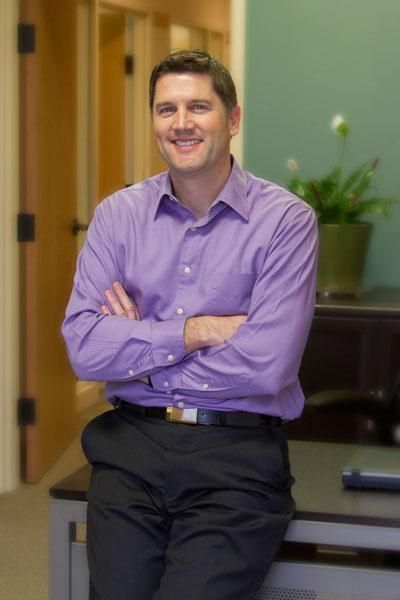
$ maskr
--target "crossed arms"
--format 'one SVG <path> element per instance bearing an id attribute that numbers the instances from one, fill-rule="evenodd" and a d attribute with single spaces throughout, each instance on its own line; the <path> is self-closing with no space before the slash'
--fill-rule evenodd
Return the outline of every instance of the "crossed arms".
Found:
<path id="1" fill-rule="evenodd" d="M 217 346 L 222 344 L 234 335 L 238 328 L 246 319 L 246 315 L 234 315 L 232 316 L 207 316 L 189 317 L 185 322 L 183 333 L 184 346 L 186 351 L 190 353 L 203 348 Z M 127 294 L 120 282 L 114 282 L 112 288 L 105 291 L 105 297 L 108 304 L 104 304 L 100 307 L 103 314 L 114 315 L 127 318 L 133 320 L 140 320 L 139 310 L 136 304 Z"/>
<path id="2" fill-rule="evenodd" d="M 170 390 L 178 390 L 188 396 L 227 399 L 259 395 L 278 397 L 281 392 L 287 398 L 287 389 L 296 385 L 298 369 L 310 326 L 315 302 L 315 270 L 317 241 L 315 219 L 309 211 L 297 210 L 280 224 L 279 233 L 270 245 L 267 263 L 255 281 L 247 314 L 221 317 L 211 315 L 157 320 L 141 317 L 137 308 L 124 289 L 113 282 L 124 282 L 124 276 L 115 257 L 116 239 L 112 237 L 107 220 L 109 216 L 100 208 L 89 230 L 85 248 L 79 259 L 75 283 L 63 328 L 71 363 L 79 378 L 128 383 L 146 375 L 151 375 L 153 389 L 164 392 L 166 380 Z"/>

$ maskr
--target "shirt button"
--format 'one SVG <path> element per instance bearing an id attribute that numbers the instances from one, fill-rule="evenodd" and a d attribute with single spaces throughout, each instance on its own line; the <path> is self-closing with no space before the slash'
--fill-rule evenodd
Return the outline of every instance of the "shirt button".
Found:
<path id="1" fill-rule="evenodd" d="M 197 228 L 196 226 L 192 226 L 191 228 L 190 226 L 190 230 L 193 232 L 194 232 L 198 229 Z"/>
<path id="2" fill-rule="evenodd" d="M 189 274 L 191 272 L 191 268 L 189 266 L 185 266 L 184 268 L 184 272 L 187 274 Z"/>
<path id="3" fill-rule="evenodd" d="M 183 401 L 179 401 L 177 405 L 179 407 L 177 408 L 183 409 L 184 407 L 185 406 Z"/>
<path id="4" fill-rule="evenodd" d="M 169 382 L 168 381 L 164 381 L 163 384 L 163 386 L 167 388 L 169 386 Z"/>
<path id="5" fill-rule="evenodd" d="M 206 390 L 209 388 L 209 384 L 205 383 L 202 385 L 202 387 L 205 391 Z"/>
<path id="6" fill-rule="evenodd" d="M 128 372 L 128 374 L 129 376 L 133 376 L 134 374 L 134 370 L 130 369 Z"/>
<path id="7" fill-rule="evenodd" d="M 175 357 L 174 356 L 173 354 L 169 354 L 167 358 L 168 361 L 171 362 L 173 361 Z"/>
<path id="8" fill-rule="evenodd" d="M 176 313 L 180 315 L 182 315 L 184 312 L 183 308 L 180 307 L 176 309 Z"/>

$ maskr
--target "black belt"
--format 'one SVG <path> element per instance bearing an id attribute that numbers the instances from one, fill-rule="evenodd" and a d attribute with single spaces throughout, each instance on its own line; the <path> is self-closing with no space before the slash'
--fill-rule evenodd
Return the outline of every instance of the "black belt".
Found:
<path id="1" fill-rule="evenodd" d="M 242 427 L 279 426 L 282 422 L 279 417 L 241 411 L 230 412 L 199 408 L 189 408 L 185 409 L 171 406 L 163 407 L 145 407 L 131 403 L 118 399 L 114 406 L 117 408 L 123 408 L 140 415 L 164 420 L 168 422 L 181 423 L 196 425 L 237 426 Z"/>

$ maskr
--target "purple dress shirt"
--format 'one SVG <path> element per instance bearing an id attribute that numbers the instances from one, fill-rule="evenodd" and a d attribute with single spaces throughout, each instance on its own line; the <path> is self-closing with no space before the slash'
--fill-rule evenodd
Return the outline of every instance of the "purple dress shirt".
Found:
<path id="1" fill-rule="evenodd" d="M 316 217 L 307 205 L 279 186 L 258 178 L 243 170 L 234 162 L 231 174 L 225 186 L 205 216 L 198 219 L 173 196 L 169 173 L 163 173 L 113 194 L 98 206 L 78 261 L 73 291 L 67 308 L 63 331 L 71 363 L 80 379 L 106 381 L 106 395 L 112 403 L 117 397 L 145 406 L 203 407 L 219 410 L 239 410 L 269 414 L 292 420 L 301 413 L 304 398 L 298 379 L 298 370 L 310 327 L 314 308 L 317 243 Z M 185 352 L 183 338 L 184 325 L 186 317 L 204 315 L 232 315 L 245 313 L 249 317 L 225 344 L 190 353 Z M 118 279 L 137 305 L 142 320 L 135 321 L 119 316 L 101 314 L 100 306 L 105 303 L 104 292 Z M 151 386 L 138 378 L 151 375 Z"/>

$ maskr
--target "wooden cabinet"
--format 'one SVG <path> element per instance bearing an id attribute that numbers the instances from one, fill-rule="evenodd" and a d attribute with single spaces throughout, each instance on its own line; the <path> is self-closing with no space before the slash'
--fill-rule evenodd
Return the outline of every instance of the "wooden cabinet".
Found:
<path id="1" fill-rule="evenodd" d="M 400 309 L 396 319 L 390 318 L 384 320 L 380 320 L 378 347 L 377 351 L 379 355 L 379 369 L 378 374 L 379 380 L 384 385 L 390 386 L 393 382 L 394 378 L 400 373 Z"/>
<path id="2" fill-rule="evenodd" d="M 396 374 L 400 373 L 400 289 L 386 288 L 377 288 L 356 300 L 345 300 L 318 299 L 312 327 L 300 369 L 300 378 L 306 397 L 323 390 L 332 389 L 361 389 L 377 394 L 389 391 L 394 382 Z"/>
<path id="3" fill-rule="evenodd" d="M 301 418 L 283 425 L 289 438 L 305 440 L 381 444 L 400 443 L 400 394 L 393 395 L 393 402 L 388 406 L 386 400 L 391 397 L 390 393 L 400 373 L 400 289 L 377 288 L 356 300 L 346 300 L 318 299 L 312 327 L 303 358 L 300 371 L 300 380 L 307 399 L 323 390 L 332 392 L 325 395 L 312 398 L 306 405 Z M 335 390 L 350 390 L 350 393 L 335 395 Z M 398 435 L 393 433 L 398 426 Z"/>

